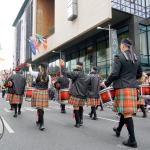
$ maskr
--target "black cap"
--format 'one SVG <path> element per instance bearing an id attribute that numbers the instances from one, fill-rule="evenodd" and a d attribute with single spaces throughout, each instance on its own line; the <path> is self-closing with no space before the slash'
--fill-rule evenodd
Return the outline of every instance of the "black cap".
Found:
<path id="1" fill-rule="evenodd" d="M 46 62 L 41 62 L 40 65 L 44 67 L 47 67 L 48 65 L 48 63 Z"/>
<path id="2" fill-rule="evenodd" d="M 92 69 L 95 71 L 97 71 L 99 69 L 95 66 L 94 65 Z"/>
<path id="3" fill-rule="evenodd" d="M 129 46 L 132 46 L 132 44 L 131 40 L 127 38 L 123 38 L 121 42 L 123 44 L 125 44 Z"/>
<path id="4" fill-rule="evenodd" d="M 77 65 L 82 66 L 83 66 L 83 63 L 81 62 L 77 62 Z"/>

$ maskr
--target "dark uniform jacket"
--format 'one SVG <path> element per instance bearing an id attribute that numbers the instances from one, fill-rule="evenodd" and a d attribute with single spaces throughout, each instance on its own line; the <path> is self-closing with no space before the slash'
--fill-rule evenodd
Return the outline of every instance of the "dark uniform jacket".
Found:
<path id="1" fill-rule="evenodd" d="M 26 83 L 26 79 L 25 78 L 22 74 L 18 73 L 17 73 L 13 75 L 8 79 L 10 80 L 14 83 L 13 84 L 14 93 L 11 94 L 19 94 L 23 95 L 24 93 Z"/>
<path id="2" fill-rule="evenodd" d="M 62 67 L 62 71 L 63 75 L 67 77 L 72 79 L 72 85 L 69 91 L 70 95 L 80 98 L 87 98 L 89 83 L 90 83 L 90 79 L 88 75 L 82 70 L 79 70 L 75 69 L 75 70 L 70 72 L 66 71 L 66 68 L 64 67 Z"/>
<path id="3" fill-rule="evenodd" d="M 59 77 L 58 79 L 54 84 L 55 88 L 56 86 L 57 85 L 55 84 L 60 83 L 60 89 L 64 89 L 69 87 L 69 79 L 66 77 Z"/>
<path id="4" fill-rule="evenodd" d="M 94 98 L 98 99 L 99 97 L 99 92 L 101 88 L 100 87 L 100 83 L 101 79 L 99 75 L 93 72 L 89 75 L 90 79 L 90 85 L 89 86 L 88 97 Z"/>
<path id="5" fill-rule="evenodd" d="M 128 50 L 123 53 L 122 52 L 117 55 L 115 55 L 114 60 L 114 62 L 112 72 L 105 83 L 105 85 L 108 87 L 113 81 L 113 88 L 138 88 L 138 84 L 137 79 L 141 77 L 142 75 L 142 69 L 140 63 L 140 59 L 134 54 L 135 63 L 131 63 L 130 56 L 129 57 L 130 51 Z"/>

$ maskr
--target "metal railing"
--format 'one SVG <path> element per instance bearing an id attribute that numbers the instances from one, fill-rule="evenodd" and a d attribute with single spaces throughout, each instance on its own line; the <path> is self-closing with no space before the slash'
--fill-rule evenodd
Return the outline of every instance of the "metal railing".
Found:
<path id="1" fill-rule="evenodd" d="M 112 6 L 112 8 L 125 12 L 131 14 L 145 18 L 146 18 L 150 17 L 150 1 L 148 0 L 111 0 Z"/>

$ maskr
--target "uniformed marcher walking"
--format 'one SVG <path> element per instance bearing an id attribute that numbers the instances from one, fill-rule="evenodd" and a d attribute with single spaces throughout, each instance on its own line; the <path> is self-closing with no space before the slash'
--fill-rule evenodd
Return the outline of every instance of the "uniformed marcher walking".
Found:
<path id="1" fill-rule="evenodd" d="M 115 90 L 115 92 L 114 111 L 119 113 L 120 114 L 120 119 L 119 126 L 114 128 L 113 129 L 116 134 L 117 137 L 121 136 L 120 135 L 121 130 L 125 123 L 127 126 L 128 131 L 129 135 L 129 139 L 128 140 L 123 142 L 123 145 L 131 147 L 137 147 L 137 143 L 135 137 L 134 126 L 132 116 L 133 112 L 134 114 L 137 110 L 137 92 L 138 84 L 137 79 L 141 77 L 142 75 L 142 69 L 140 63 L 140 59 L 133 53 L 132 48 L 132 44 L 131 40 L 124 38 L 121 42 L 120 48 L 122 52 L 116 55 L 115 54 L 113 68 L 111 73 L 105 82 L 100 85 L 104 86 L 104 85 L 108 87 L 112 83 L 113 83 L 113 87 Z"/>

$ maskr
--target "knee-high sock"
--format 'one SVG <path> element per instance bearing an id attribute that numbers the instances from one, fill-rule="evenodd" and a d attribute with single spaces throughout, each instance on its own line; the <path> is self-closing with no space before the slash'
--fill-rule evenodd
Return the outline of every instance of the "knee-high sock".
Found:
<path id="1" fill-rule="evenodd" d="M 132 143 L 133 141 L 134 143 L 135 139 L 134 126 L 132 117 L 128 117 L 130 118 L 124 118 L 125 123 L 127 124 L 127 128 L 129 133 L 129 138 Z"/>
<path id="2" fill-rule="evenodd" d="M 15 110 L 15 114 L 17 114 L 17 104 L 13 104 L 13 106 Z"/>
<path id="3" fill-rule="evenodd" d="M 97 117 L 96 110 L 95 106 L 92 106 L 93 111 L 94 115 L 94 117 Z"/>
<path id="4" fill-rule="evenodd" d="M 75 116 L 76 124 L 79 124 L 79 110 L 74 110 Z"/>
<path id="5" fill-rule="evenodd" d="M 125 122 L 124 124 L 124 117 L 121 113 L 119 124 L 117 128 L 118 131 L 120 132 L 121 131 L 123 126 L 124 126 Z"/>
<path id="6" fill-rule="evenodd" d="M 39 109 L 39 119 L 40 125 L 43 125 L 44 123 L 44 111 L 41 109 Z"/>
<path id="7" fill-rule="evenodd" d="M 18 112 L 22 111 L 21 110 L 21 108 L 22 104 L 18 104 Z"/>
<path id="8" fill-rule="evenodd" d="M 81 106 L 79 106 L 79 119 L 82 120 L 83 120 L 83 107 Z"/>
<path id="9" fill-rule="evenodd" d="M 140 107 L 144 115 L 146 114 L 146 113 L 145 109 L 143 105 L 140 105 Z"/>

